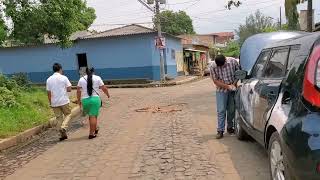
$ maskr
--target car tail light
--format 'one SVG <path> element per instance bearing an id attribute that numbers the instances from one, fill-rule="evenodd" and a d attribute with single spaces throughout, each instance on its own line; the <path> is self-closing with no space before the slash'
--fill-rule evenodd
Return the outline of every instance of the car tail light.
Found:
<path id="1" fill-rule="evenodd" d="M 314 106 L 319 107 L 320 109 L 320 45 L 317 45 L 313 50 L 308 61 L 305 73 L 303 85 L 303 97 L 310 103 Z"/>
<path id="2" fill-rule="evenodd" d="M 318 174 L 319 172 L 320 174 L 320 163 L 318 163 L 316 169 Z"/>

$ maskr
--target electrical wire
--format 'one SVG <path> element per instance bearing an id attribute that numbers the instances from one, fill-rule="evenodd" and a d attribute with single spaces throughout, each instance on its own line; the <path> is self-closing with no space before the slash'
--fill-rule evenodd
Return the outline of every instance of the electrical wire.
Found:
<path id="1" fill-rule="evenodd" d="M 202 15 L 211 14 L 209 15 L 213 14 L 226 11 L 230 11 L 229 9 L 225 8 L 224 9 L 214 10 L 201 13 L 197 14 L 198 15 Z M 266 1 L 258 2 L 251 4 L 250 4 L 244 7 L 249 7 L 255 6 L 261 4 L 267 3 L 269 2 L 270 4 L 270 0 Z M 239 8 L 243 7 L 245 6 L 243 5 Z"/>
<path id="2" fill-rule="evenodd" d="M 106 26 L 119 26 L 123 25 L 138 24 L 153 24 L 153 22 L 137 22 L 133 23 L 109 23 L 95 24 L 91 25 L 91 27 L 95 27 Z"/>
<path id="3" fill-rule="evenodd" d="M 246 14 L 249 12 L 247 11 L 242 11 L 240 12 L 232 13 L 225 15 L 224 14 L 224 19 L 225 17 L 234 16 L 235 14 L 239 15 L 237 14 Z M 190 17 L 204 20 L 210 20 L 214 18 L 218 18 L 216 16 L 210 17 L 204 17 L 192 16 Z M 261 7 L 256 9 L 257 10 L 262 10 L 273 6 L 279 3 L 277 2 L 275 3 L 269 4 L 266 6 Z"/>
<path id="4" fill-rule="evenodd" d="M 185 11 L 197 4 L 202 0 L 198 0 L 189 6 L 183 9 L 182 11 Z"/>
<path id="5" fill-rule="evenodd" d="M 178 3 L 167 3 L 167 5 L 172 5 L 172 6 L 184 4 L 189 4 L 190 3 L 197 2 L 200 0 L 191 0 L 187 1 Z"/>

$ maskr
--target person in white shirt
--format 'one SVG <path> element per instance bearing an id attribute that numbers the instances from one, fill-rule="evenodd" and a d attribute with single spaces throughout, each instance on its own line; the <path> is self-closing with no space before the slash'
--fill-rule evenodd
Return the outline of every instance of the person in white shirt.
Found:
<path id="1" fill-rule="evenodd" d="M 60 133 L 61 134 L 60 141 L 62 141 L 68 138 L 67 133 L 68 124 L 71 119 L 71 110 L 69 105 L 70 101 L 69 99 L 68 92 L 71 92 L 71 84 L 69 80 L 66 76 L 62 75 L 63 73 L 62 66 L 58 63 L 54 63 L 53 68 L 54 74 L 47 79 L 46 86 L 49 101 L 50 105 L 52 108 L 56 117 L 56 120 L 52 125 L 57 128 L 57 129 Z"/>
<path id="2" fill-rule="evenodd" d="M 90 129 L 89 134 L 89 139 L 91 139 L 95 138 L 98 133 L 97 122 L 97 120 L 102 103 L 99 93 L 100 89 L 101 90 L 106 94 L 109 99 L 110 97 L 107 87 L 104 84 L 101 78 L 101 77 L 94 75 L 94 68 L 89 69 L 87 67 L 86 72 L 87 75 L 81 78 L 80 79 L 78 83 L 77 92 L 78 103 L 81 107 L 82 105 L 83 112 L 89 116 Z"/>

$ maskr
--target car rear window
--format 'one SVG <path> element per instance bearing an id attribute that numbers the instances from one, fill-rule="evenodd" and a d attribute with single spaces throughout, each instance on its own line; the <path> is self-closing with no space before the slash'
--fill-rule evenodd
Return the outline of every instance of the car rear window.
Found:
<path id="1" fill-rule="evenodd" d="M 285 76 L 286 72 L 286 65 L 288 57 L 289 49 L 290 48 L 282 48 L 284 49 L 279 49 L 275 50 L 267 65 L 267 66 L 264 72 L 264 78 L 280 78 Z"/>
<path id="2" fill-rule="evenodd" d="M 255 78 L 260 78 L 262 75 L 263 70 L 268 59 L 271 53 L 269 49 L 268 51 L 266 51 L 262 52 L 258 58 L 257 62 L 252 71 L 251 76 Z"/>

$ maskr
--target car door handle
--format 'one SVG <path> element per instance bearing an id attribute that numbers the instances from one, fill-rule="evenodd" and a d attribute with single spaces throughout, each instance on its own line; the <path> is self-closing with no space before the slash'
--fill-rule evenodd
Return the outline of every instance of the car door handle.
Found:
<path id="1" fill-rule="evenodd" d="M 253 90 L 252 89 L 248 92 L 251 94 L 253 94 Z"/>

